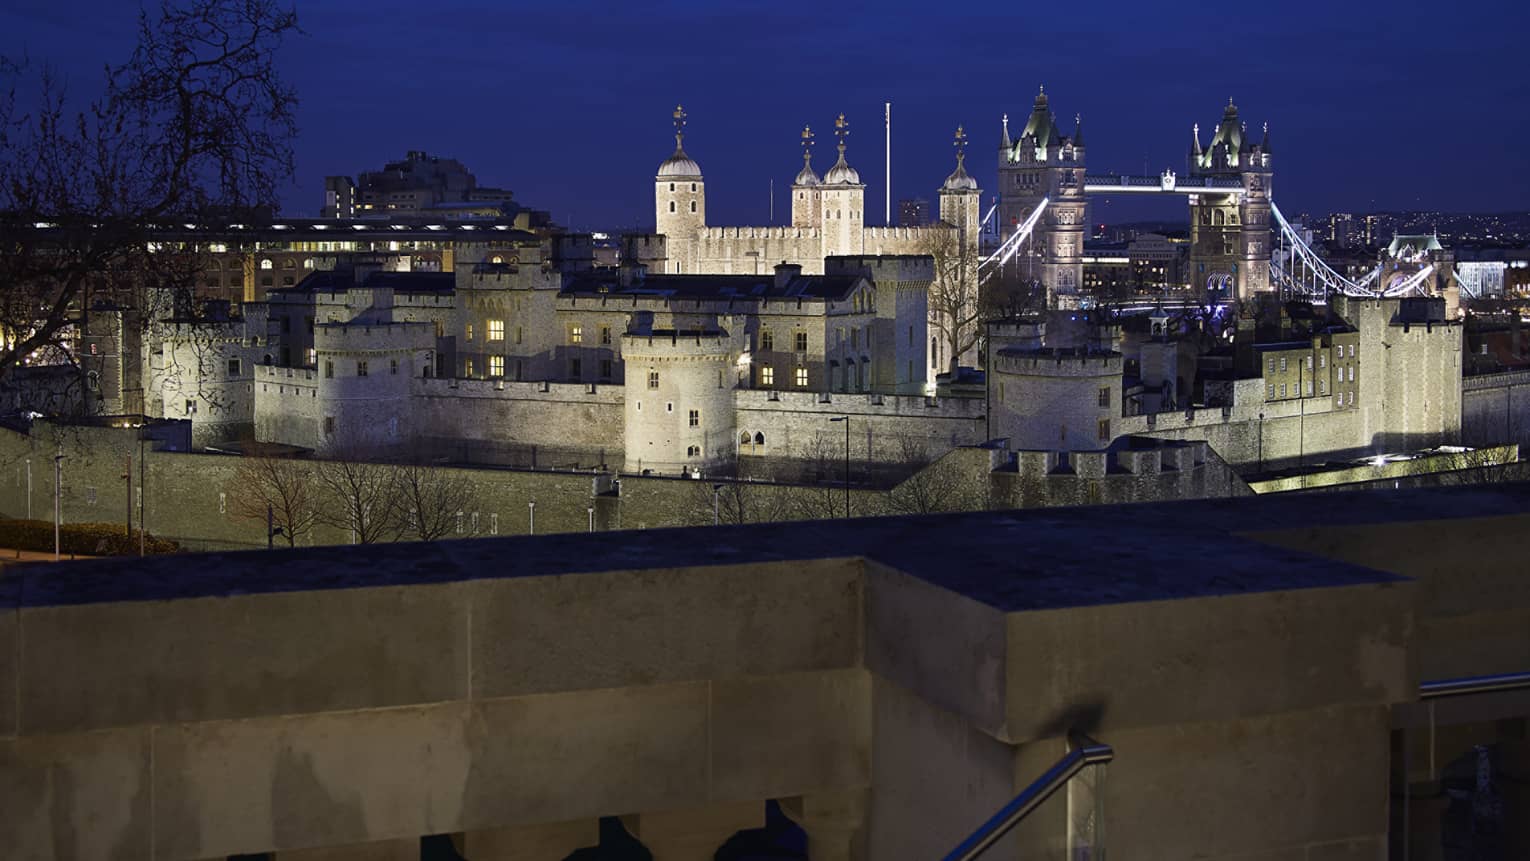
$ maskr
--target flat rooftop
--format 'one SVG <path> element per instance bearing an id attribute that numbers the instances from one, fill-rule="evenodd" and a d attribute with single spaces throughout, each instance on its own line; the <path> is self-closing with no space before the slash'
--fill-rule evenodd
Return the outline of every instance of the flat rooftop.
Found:
<path id="1" fill-rule="evenodd" d="M 744 526 L 568 534 L 93 560 L 63 566 L 21 565 L 0 579 L 0 609 L 457 582 L 483 579 L 572 575 L 609 571 L 750 565 L 824 558 L 860 558 L 893 568 L 1005 612 L 1163 600 L 1396 581 L 1393 575 L 1264 544 L 1246 536 L 1254 531 L 1493 516 L 1530 510 L 1530 482 L 1488 486 L 1265 497 L 1199 501 L 764 524 Z"/>

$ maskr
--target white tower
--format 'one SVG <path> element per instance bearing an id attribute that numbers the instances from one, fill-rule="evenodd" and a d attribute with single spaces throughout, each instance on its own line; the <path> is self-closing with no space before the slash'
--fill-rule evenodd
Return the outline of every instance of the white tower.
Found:
<path id="1" fill-rule="evenodd" d="M 704 183 L 700 166 L 683 151 L 683 131 L 687 115 L 678 104 L 673 113 L 676 147 L 674 153 L 659 166 L 655 180 L 656 232 L 667 237 L 668 271 L 672 273 L 694 272 L 697 234 L 705 225 L 705 198 Z"/>
<path id="2" fill-rule="evenodd" d="M 846 143 L 849 125 L 842 112 L 835 121 L 839 161 L 824 175 L 822 189 L 824 256 L 863 254 L 864 196 L 865 185 L 861 183 L 858 172 L 847 164 L 845 157 Z"/>
<path id="3" fill-rule="evenodd" d="M 819 226 L 822 211 L 821 190 L 822 181 L 811 166 L 813 136 L 810 127 L 805 126 L 801 134 L 804 164 L 794 180 L 792 187 L 792 227 L 807 228 Z"/>

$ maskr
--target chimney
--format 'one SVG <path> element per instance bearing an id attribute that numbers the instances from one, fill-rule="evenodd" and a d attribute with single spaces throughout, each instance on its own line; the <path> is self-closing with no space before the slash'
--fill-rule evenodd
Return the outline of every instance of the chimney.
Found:
<path id="1" fill-rule="evenodd" d="M 782 262 L 774 267 L 774 286 L 777 288 L 782 288 L 786 286 L 793 280 L 801 275 L 802 269 L 800 265 Z"/>

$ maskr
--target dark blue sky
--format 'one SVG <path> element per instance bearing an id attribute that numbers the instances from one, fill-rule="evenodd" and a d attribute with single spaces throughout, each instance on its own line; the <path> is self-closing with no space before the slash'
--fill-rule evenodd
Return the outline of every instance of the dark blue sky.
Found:
<path id="1" fill-rule="evenodd" d="M 1192 123 L 1199 122 L 1206 138 L 1230 95 L 1253 131 L 1268 120 L 1276 159 L 1276 199 L 1287 212 L 1400 208 L 1523 210 L 1530 204 L 1530 72 L 1520 58 L 1530 10 L 1520 2 L 1389 3 L 1289 0 L 1278 5 L 1099 3 L 786 3 L 674 0 L 646 3 L 491 0 L 317 0 L 298 5 L 305 34 L 284 48 L 287 74 L 301 95 L 297 174 L 283 202 L 289 214 L 317 214 L 324 175 L 372 169 L 412 148 L 459 157 L 486 183 L 510 187 L 521 201 L 583 229 L 652 222 L 652 174 L 672 148 L 669 114 L 677 101 L 691 114 L 686 147 L 707 174 L 710 223 L 765 223 L 770 179 L 776 182 L 777 224 L 786 216 L 786 185 L 800 165 L 796 136 L 810 122 L 820 137 L 815 164 L 822 173 L 833 161 L 832 119 L 843 110 L 852 124 L 849 158 L 868 183 L 868 221 L 879 219 L 883 192 L 882 101 L 893 101 L 893 195 L 929 197 L 952 165 L 951 133 L 961 122 L 972 140 L 969 168 L 991 190 L 1002 112 L 1022 122 L 1040 83 L 1066 127 L 1081 112 L 1093 171 L 1183 169 Z M 135 5 L 124 0 L 8 0 L 0 10 L 0 53 L 50 61 L 67 72 L 77 92 L 94 92 L 101 62 L 121 59 L 131 50 Z M 1182 216 L 1182 204 L 1094 203 L 1092 217 Z"/>

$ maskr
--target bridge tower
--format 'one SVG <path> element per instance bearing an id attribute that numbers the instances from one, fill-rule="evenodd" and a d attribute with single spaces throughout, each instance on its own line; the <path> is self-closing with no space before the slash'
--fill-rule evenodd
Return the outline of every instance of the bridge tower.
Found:
<path id="1" fill-rule="evenodd" d="M 1268 128 L 1266 124 L 1262 141 L 1255 143 L 1240 120 L 1236 106 L 1230 99 L 1208 147 L 1202 148 L 1198 124 L 1193 128 L 1189 162 L 1189 175 L 1240 189 L 1242 193 L 1199 193 L 1190 196 L 1190 287 L 1241 300 L 1272 289 L 1269 276 L 1270 249 L 1269 244 L 1272 168 Z"/>
<path id="2" fill-rule="evenodd" d="M 1001 240 L 1012 234 L 1044 198 L 1050 201 L 1027 246 L 1014 258 L 1019 278 L 1040 282 L 1046 290 L 1048 307 L 1076 307 L 1082 282 L 1082 256 L 1087 214 L 1084 192 L 1085 152 L 1079 119 L 1072 137 L 1062 135 L 1043 88 L 1034 102 L 1032 112 L 1018 139 L 1011 140 L 1006 115 L 999 155 L 999 211 Z"/>

